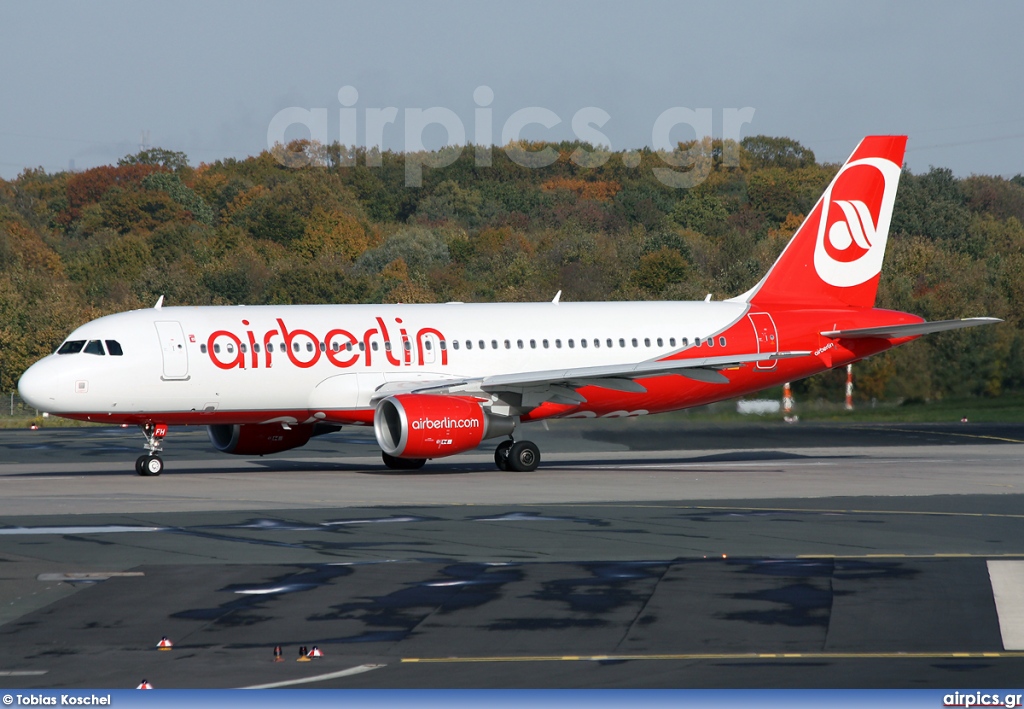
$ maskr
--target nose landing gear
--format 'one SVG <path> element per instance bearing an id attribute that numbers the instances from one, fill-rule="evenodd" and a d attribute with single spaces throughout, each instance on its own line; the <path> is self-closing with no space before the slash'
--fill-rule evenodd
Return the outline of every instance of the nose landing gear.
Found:
<path id="1" fill-rule="evenodd" d="M 501 442 L 495 450 L 495 463 L 500 471 L 531 472 L 538 467 L 540 460 L 539 448 L 532 441 L 515 441 L 511 438 Z"/>
<path id="2" fill-rule="evenodd" d="M 141 427 L 147 441 L 144 447 L 149 452 L 136 460 L 135 467 L 136 473 L 141 476 L 156 476 L 160 475 L 164 467 L 162 459 L 158 454 L 163 451 L 162 442 L 167 433 L 167 424 L 159 424 L 147 423 Z"/>

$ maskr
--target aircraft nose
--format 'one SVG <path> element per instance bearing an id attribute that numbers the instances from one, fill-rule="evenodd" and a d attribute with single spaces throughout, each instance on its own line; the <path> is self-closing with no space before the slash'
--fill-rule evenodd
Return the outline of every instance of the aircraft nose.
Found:
<path id="1" fill-rule="evenodd" d="M 21 377 L 18 384 L 18 390 L 21 397 L 31 407 L 44 411 L 51 411 L 56 400 L 52 373 L 48 372 L 44 362 L 40 362 L 31 366 Z"/>

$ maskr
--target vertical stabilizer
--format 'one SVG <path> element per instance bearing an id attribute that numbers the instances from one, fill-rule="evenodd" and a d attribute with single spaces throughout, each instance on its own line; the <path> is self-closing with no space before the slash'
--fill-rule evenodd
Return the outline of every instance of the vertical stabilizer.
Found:
<path id="1" fill-rule="evenodd" d="M 838 173 L 770 270 L 753 289 L 737 299 L 763 307 L 770 305 L 795 305 L 869 307 L 874 305 L 906 143 L 906 136 L 869 136 L 862 141 Z"/>

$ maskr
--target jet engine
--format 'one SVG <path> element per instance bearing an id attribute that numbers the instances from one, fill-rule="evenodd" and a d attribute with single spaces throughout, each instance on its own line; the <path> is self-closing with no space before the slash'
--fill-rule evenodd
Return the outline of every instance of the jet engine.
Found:
<path id="1" fill-rule="evenodd" d="M 287 429 L 279 423 L 265 424 L 215 424 L 207 427 L 210 441 L 217 450 L 224 453 L 240 455 L 262 455 L 280 452 L 305 445 L 311 437 L 338 430 L 340 426 L 317 423 L 290 425 Z"/>
<path id="2" fill-rule="evenodd" d="M 374 417 L 374 426 L 377 442 L 385 454 L 398 458 L 415 459 L 428 459 L 448 456 L 476 448 L 482 440 L 511 434 L 518 419 L 491 414 L 483 407 L 480 401 L 472 397 L 424 394 L 402 394 L 384 398 L 377 406 Z"/>

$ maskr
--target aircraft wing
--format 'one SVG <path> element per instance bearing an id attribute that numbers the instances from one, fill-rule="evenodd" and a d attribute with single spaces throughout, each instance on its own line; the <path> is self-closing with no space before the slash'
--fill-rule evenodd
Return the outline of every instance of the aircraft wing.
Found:
<path id="1" fill-rule="evenodd" d="M 670 374 L 677 374 L 701 382 L 725 384 L 730 380 L 719 370 L 734 368 L 748 363 L 769 361 L 809 355 L 810 351 L 792 351 L 788 352 L 695 358 L 548 370 L 425 382 L 398 382 L 383 386 L 372 399 L 371 404 L 387 396 L 404 393 L 475 393 L 488 394 L 514 393 L 522 396 L 522 404 L 528 407 L 537 406 L 547 401 L 576 404 L 586 402 L 575 390 L 588 385 L 631 393 L 645 393 L 646 389 L 637 379 Z"/>
<path id="2" fill-rule="evenodd" d="M 1003 321 L 997 318 L 982 317 L 960 319 L 876 327 L 845 330 L 834 330 L 820 332 L 822 336 L 838 339 L 843 338 L 853 339 L 860 338 L 879 338 L 892 339 L 915 336 L 945 331 L 998 323 Z"/>

